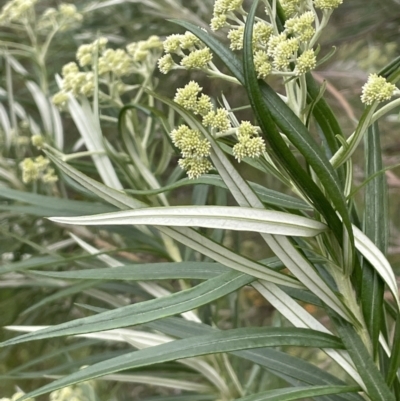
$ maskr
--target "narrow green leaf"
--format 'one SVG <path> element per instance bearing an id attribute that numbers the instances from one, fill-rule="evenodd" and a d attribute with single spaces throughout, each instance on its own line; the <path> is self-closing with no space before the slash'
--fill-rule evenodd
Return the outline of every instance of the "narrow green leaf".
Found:
<path id="1" fill-rule="evenodd" d="M 39 257 L 34 257 L 25 260 L 14 262 L 0 266 L 0 275 L 12 272 L 22 271 L 34 268 L 39 268 L 43 266 L 57 266 L 64 263 L 63 259 L 61 257 L 49 256 L 43 256 Z"/>
<path id="2" fill-rule="evenodd" d="M 376 401 L 395 401 L 395 398 L 386 384 L 380 372 L 377 368 L 375 364 L 362 341 L 352 326 L 352 325 L 340 318 L 332 317 L 338 332 L 346 348 L 366 386 L 367 392 L 371 400 Z"/>
<path id="3" fill-rule="evenodd" d="M 302 399 L 308 397 L 317 397 L 325 395 L 338 394 L 350 392 L 356 392 L 362 390 L 356 386 L 311 386 L 309 387 L 304 387 L 286 388 L 268 391 L 236 399 L 236 401 L 290 401 Z"/>
<path id="4" fill-rule="evenodd" d="M 45 151 L 46 156 L 62 171 L 80 184 L 88 190 L 94 193 L 102 199 L 120 209 L 125 209 L 147 207 L 145 203 L 128 196 L 121 192 L 101 184 L 87 176 L 79 171 L 56 157 L 50 153 Z"/>
<path id="5" fill-rule="evenodd" d="M 92 316 L 78 319 L 47 328 L 33 333 L 29 333 L 1 343 L 0 346 L 6 346 L 34 340 L 70 335 L 115 329 L 140 324 L 165 317 L 170 316 L 191 310 L 224 296 L 252 282 L 254 278 L 247 275 L 235 272 L 228 272 L 200 284 L 195 287 L 168 296 L 126 306 Z"/>
<path id="6" fill-rule="evenodd" d="M 112 280 L 132 280 L 134 281 L 145 280 L 194 279 L 198 279 L 202 280 L 212 278 L 229 271 L 229 269 L 217 263 L 208 262 L 179 262 L 177 263 L 159 263 L 133 264 L 115 267 L 111 269 L 105 268 L 99 268 L 80 270 L 75 270 L 62 272 L 42 271 L 29 271 L 32 273 L 48 277 L 69 279 Z"/>
<path id="7" fill-rule="evenodd" d="M 289 209 L 302 210 L 313 210 L 307 203 L 302 200 L 286 194 L 266 188 L 259 184 L 251 182 L 248 182 L 249 185 L 259 197 L 262 202 L 267 204 Z M 209 174 L 211 175 L 204 175 L 194 180 L 187 178 L 178 181 L 167 186 L 152 190 L 128 190 L 125 192 L 135 195 L 154 195 L 163 192 L 169 191 L 183 186 L 203 184 L 210 185 L 222 188 L 228 188 L 220 176 Z"/>
<path id="8" fill-rule="evenodd" d="M 318 124 L 321 128 L 324 134 L 325 138 L 331 152 L 333 155 L 339 148 L 341 143 L 337 140 L 337 136 L 344 137 L 342 130 L 331 108 L 323 98 L 319 98 L 313 108 L 312 112 Z M 306 74 L 307 89 L 310 100 L 314 101 L 318 96 L 319 92 L 319 88 L 311 73 Z"/>
<path id="9" fill-rule="evenodd" d="M 54 293 L 54 294 L 47 296 L 39 301 L 35 303 L 25 310 L 23 312 L 21 315 L 28 315 L 35 310 L 44 306 L 59 299 L 65 298 L 71 296 L 75 294 L 84 292 L 88 289 L 97 285 L 99 283 L 96 281 L 86 281 L 84 282 L 78 283 L 59 290 Z"/>
<path id="10" fill-rule="evenodd" d="M 156 226 L 158 230 L 185 245 L 218 262 L 235 270 L 263 279 L 279 284 L 297 288 L 305 288 L 298 280 L 283 274 L 270 270 L 263 265 L 237 254 L 190 228 L 183 227 L 179 228 L 171 228 Z M 102 184 L 81 173 L 72 167 L 49 154 L 48 157 L 61 169 L 82 185 L 106 201 L 116 206 L 121 209 L 137 209 L 147 207 L 144 203 L 132 198 L 121 192 L 117 191 Z M 340 310 L 336 309 L 339 314 Z"/>
<path id="11" fill-rule="evenodd" d="M 400 367 L 400 315 L 398 314 L 397 316 L 391 351 L 391 353 L 387 375 L 386 381 L 390 387 L 396 378 Z"/>
<path id="12" fill-rule="evenodd" d="M 400 305 L 399 294 L 398 290 L 397 281 L 392 268 L 390 264 L 384 255 L 366 235 L 360 230 L 357 227 L 353 226 L 353 228 L 355 239 L 355 244 L 357 249 L 369 262 L 373 268 L 374 268 L 384 281 L 392 293 L 396 302 L 398 311 L 400 309 Z"/>
<path id="13" fill-rule="evenodd" d="M 81 100 L 81 105 L 71 94 L 68 99 L 68 105 L 70 114 L 80 134 L 83 139 L 88 150 L 92 152 L 105 152 L 100 124 L 93 111 L 87 99 L 82 97 Z M 94 154 L 91 156 L 95 166 L 104 183 L 110 187 L 120 190 L 123 188 L 109 158 L 106 154 Z"/>
<path id="14" fill-rule="evenodd" d="M 92 216 L 74 217 L 53 217 L 49 220 L 65 224 L 88 225 L 146 225 L 196 227 L 214 228 L 243 231 L 252 231 L 277 235 L 294 236 L 314 236 L 324 232 L 327 228 L 323 223 L 304 217 L 288 213 L 255 208 L 215 206 L 197 206 L 154 207 L 130 211 L 123 211 Z"/>
<path id="15" fill-rule="evenodd" d="M 346 384 L 334 376 L 312 364 L 302 359 L 274 349 L 262 348 L 264 349 L 236 351 L 231 354 L 253 362 L 265 368 L 294 386 L 303 385 L 344 385 Z M 191 322 L 181 318 L 167 318 L 146 324 L 150 328 L 178 338 L 189 338 L 214 332 L 219 329 L 200 323 Z M 350 394 L 341 396 L 331 396 L 321 397 L 321 400 L 341 401 L 345 399 L 355 401 L 361 401 L 364 399 L 357 394 Z"/>
<path id="16" fill-rule="evenodd" d="M 210 354 L 257 348 L 279 346 L 294 346 L 324 348 L 341 348 L 342 344 L 336 337 L 311 330 L 291 328 L 242 328 L 223 331 L 202 336 L 179 340 L 125 354 L 123 358 L 117 357 L 85 368 L 77 372 L 53 382 L 24 396 L 21 401 L 31 397 L 35 397 L 66 386 L 128 369 L 138 368 L 164 362 Z"/>
<path id="17" fill-rule="evenodd" d="M 397 73 L 399 71 L 400 67 L 400 56 L 398 56 L 379 71 L 378 75 L 385 77 L 387 79 L 391 80 L 391 77 Z"/>
<path id="18" fill-rule="evenodd" d="M 56 212 L 58 211 L 64 215 L 71 215 L 94 214 L 114 211 L 117 210 L 109 205 L 105 205 L 98 203 L 65 199 L 31 193 L 4 187 L 2 187 L 0 193 L 0 198 L 23 202 L 29 205 L 40 207 L 45 212 L 46 208 L 51 209 L 50 212 Z M 50 214 L 44 213 L 46 216 Z"/>
<path id="19" fill-rule="evenodd" d="M 379 250 L 385 253 L 387 247 L 388 237 L 387 189 L 385 175 L 378 175 L 368 183 L 365 189 L 364 224 L 364 233 L 372 240 Z M 384 285 L 383 281 L 376 270 L 366 261 L 364 260 L 362 271 L 361 298 L 363 311 L 365 319 L 372 342 L 374 358 L 377 354 L 379 345 L 379 336 L 381 328 L 383 315 L 382 316 L 383 307 Z M 366 174 L 366 178 L 376 173 L 382 169 L 383 165 L 382 160 L 380 138 L 378 124 L 376 123 L 369 128 L 364 140 L 365 146 Z"/>

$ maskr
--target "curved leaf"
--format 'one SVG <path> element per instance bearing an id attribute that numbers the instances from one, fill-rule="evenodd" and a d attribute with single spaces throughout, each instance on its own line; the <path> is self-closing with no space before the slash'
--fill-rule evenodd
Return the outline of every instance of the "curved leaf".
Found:
<path id="1" fill-rule="evenodd" d="M 294 386 L 303 385 L 345 385 L 345 383 L 324 370 L 302 359 L 274 349 L 267 348 L 261 349 L 236 351 L 231 354 L 253 362 L 267 369 L 277 376 Z M 172 317 L 163 319 L 146 324 L 150 328 L 178 338 L 187 338 L 206 334 L 218 331 L 218 329 L 198 322 L 191 322 L 181 318 Z M 341 396 L 331 396 L 321 397 L 321 401 L 341 401 L 345 400 L 362 401 L 365 400 L 357 394 L 349 394 Z"/>
<path id="2" fill-rule="evenodd" d="M 283 193 L 266 188 L 259 184 L 251 182 L 248 182 L 249 185 L 259 197 L 262 202 L 268 204 L 283 208 L 299 210 L 313 210 L 307 203 L 302 200 Z M 187 178 L 178 181 L 172 184 L 153 190 L 128 190 L 125 192 L 135 195 L 154 195 L 163 192 L 169 191 L 183 186 L 203 184 L 216 186 L 222 188 L 228 188 L 220 176 L 214 175 L 203 175 L 195 180 Z"/>
<path id="3" fill-rule="evenodd" d="M 66 386 L 128 369 L 132 369 L 164 362 L 210 354 L 265 347 L 282 346 L 288 345 L 293 346 L 325 348 L 341 348 L 342 344 L 336 337 L 311 330 L 291 328 L 264 328 L 239 328 L 171 342 L 157 346 L 125 354 L 123 358 L 117 357 L 85 368 L 77 372 L 53 382 L 24 396 L 20 401 L 47 393 Z"/>
<path id="4" fill-rule="evenodd" d="M 1 343 L 0 346 L 6 346 L 34 340 L 70 335 L 102 331 L 125 327 L 140 324 L 154 320 L 188 311 L 196 308 L 228 294 L 254 281 L 253 277 L 243 274 L 235 272 L 228 272 L 200 284 L 195 287 L 167 296 L 126 306 L 94 315 L 89 317 L 82 318 L 43 329 L 33 333 L 29 333 Z"/>
<path id="5" fill-rule="evenodd" d="M 90 225 L 149 225 L 195 227 L 215 228 L 242 231 L 252 231 L 271 234 L 290 236 L 315 236 L 328 229 L 325 224 L 305 217 L 283 212 L 252 208 L 216 206 L 195 206 L 158 207 L 102 214 L 95 216 L 73 217 L 69 218 L 53 217 L 49 220 L 65 224 Z"/>
<path id="6" fill-rule="evenodd" d="M 397 282 L 396 278 L 392 269 L 388 261 L 384 255 L 372 241 L 360 230 L 357 227 L 353 226 L 353 229 L 356 242 L 355 243 L 358 250 L 369 262 L 372 266 L 382 278 L 390 290 L 393 295 L 397 305 L 397 308 L 400 309 L 400 303 Z"/>
<path id="7" fill-rule="evenodd" d="M 135 264 L 118 266 L 111 269 L 103 268 L 99 268 L 79 270 L 74 270 L 62 272 L 44 271 L 38 271 L 32 270 L 29 272 L 39 275 L 49 277 L 69 279 L 112 280 L 131 280 L 135 281 L 144 280 L 191 279 L 209 279 L 229 271 L 229 269 L 217 263 L 208 262 L 179 262 L 177 263 L 157 263 Z"/>
<path id="8" fill-rule="evenodd" d="M 356 386 L 311 386 L 309 387 L 303 387 L 287 388 L 268 391 L 236 399 L 236 401 L 291 401 L 300 399 L 308 397 L 318 397 L 324 395 L 338 394 L 343 393 L 352 392 L 356 392 L 362 390 Z"/>

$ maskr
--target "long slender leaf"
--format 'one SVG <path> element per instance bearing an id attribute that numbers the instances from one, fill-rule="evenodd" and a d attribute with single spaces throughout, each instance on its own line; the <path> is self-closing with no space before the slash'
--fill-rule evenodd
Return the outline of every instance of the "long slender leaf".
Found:
<path id="1" fill-rule="evenodd" d="M 35 271 L 31 270 L 30 272 L 38 275 L 57 278 L 71 279 L 112 280 L 156 280 L 179 279 L 209 279 L 229 271 L 229 269 L 217 263 L 197 262 L 179 262 L 177 263 L 158 263 L 136 264 L 127 265 L 115 267 L 112 269 L 100 268 L 80 270 L 75 270 L 63 272 L 39 271 Z"/>
<path id="2" fill-rule="evenodd" d="M 389 386 L 391 386 L 396 378 L 398 371 L 400 367 L 400 315 L 398 314 L 397 316 L 394 335 L 393 338 L 393 344 L 392 344 L 390 360 L 387 375 L 386 380 Z"/>
<path id="3" fill-rule="evenodd" d="M 88 150 L 95 153 L 92 156 L 93 161 L 103 181 L 108 186 L 119 190 L 123 188 L 108 156 L 104 154 L 96 154 L 96 152 L 104 152 L 105 150 L 102 141 L 102 135 L 98 121 L 97 122 L 87 99 L 82 99 L 82 105 L 70 94 L 68 104 L 70 113 L 83 139 Z"/>
<path id="4" fill-rule="evenodd" d="M 318 397 L 324 395 L 337 394 L 349 392 L 355 392 L 360 391 L 360 388 L 356 386 L 314 386 L 310 387 L 306 387 L 288 388 L 273 390 L 268 391 L 240 398 L 235 401 L 288 401 L 297 400 L 308 397 Z"/>
<path id="5" fill-rule="evenodd" d="M 313 110 L 313 113 L 318 124 L 324 132 L 325 138 L 328 145 L 332 154 L 336 152 L 340 148 L 340 143 L 337 139 L 337 136 L 344 137 L 343 133 L 337 119 L 334 115 L 332 110 L 325 100 L 321 97 L 316 103 Z M 319 91 L 318 85 L 314 79 L 311 73 L 306 74 L 307 89 L 309 97 L 314 100 L 317 98 Z"/>
<path id="6" fill-rule="evenodd" d="M 65 224 L 88 225 L 139 225 L 178 226 L 191 227 L 189 226 L 245 231 L 252 231 L 277 235 L 296 236 L 315 236 L 328 229 L 323 223 L 304 217 L 282 212 L 251 208 L 239 207 L 209 206 L 197 206 L 184 206 L 155 208 L 148 208 L 131 211 L 124 211 L 91 216 L 63 218 L 53 217 L 49 220 Z"/>
<path id="7" fill-rule="evenodd" d="M 30 397 L 35 397 L 55 390 L 59 388 L 124 370 L 147 366 L 159 363 L 214 353 L 228 352 L 246 349 L 288 345 L 295 346 L 325 348 L 341 348 L 342 344 L 336 337 L 322 333 L 309 330 L 289 328 L 266 328 L 244 328 L 229 330 L 202 336 L 175 341 L 157 346 L 125 354 L 123 358 L 116 358 L 93 365 L 49 384 L 24 396 L 21 401 Z"/>
<path id="8" fill-rule="evenodd" d="M 254 278 L 247 275 L 235 272 L 229 272 L 209 280 L 194 287 L 168 296 L 126 306 L 92 316 L 78 319 L 41 330 L 37 332 L 24 335 L 1 343 L 0 346 L 4 346 L 16 344 L 28 341 L 61 336 L 108 330 L 140 324 L 154 320 L 188 311 L 196 308 L 228 294 L 252 282 Z"/>
<path id="9" fill-rule="evenodd" d="M 305 202 L 289 195 L 266 188 L 256 183 L 248 182 L 249 185 L 264 203 L 285 208 L 299 210 L 311 210 L 311 207 Z M 180 180 L 172 184 L 153 190 L 128 190 L 125 192 L 135 195 L 153 195 L 158 193 L 172 190 L 183 186 L 203 184 L 216 186 L 222 188 L 227 188 L 222 178 L 216 175 L 204 175 L 195 180 L 188 179 L 188 178 Z"/>
<path id="10" fill-rule="evenodd" d="M 387 247 L 388 235 L 387 192 L 385 177 L 384 175 L 378 175 L 368 183 L 365 189 L 365 196 L 364 229 L 365 234 L 372 240 L 379 250 L 385 253 Z M 383 319 L 382 313 L 383 307 L 384 284 L 377 271 L 366 261 L 363 263 L 362 276 L 362 284 L 361 291 L 363 312 L 368 329 L 371 337 L 374 356 L 378 354 L 379 336 Z M 376 123 L 369 128 L 365 141 L 366 178 L 375 174 L 382 169 L 382 160 L 380 138 L 378 124 Z"/>
<path id="11" fill-rule="evenodd" d="M 47 208 L 52 209 L 52 212 L 56 212 L 65 213 L 65 215 L 76 215 L 89 214 L 104 213 L 113 211 L 116 209 L 108 205 L 91 202 L 73 200 L 53 197 L 26 192 L 8 188 L 2 187 L 0 193 L 0 198 L 23 202 L 32 205 L 40 207 L 44 209 Z"/>
<path id="12" fill-rule="evenodd" d="M 323 301 L 339 314 L 346 319 L 351 319 L 347 310 L 337 296 L 318 274 L 314 269 L 310 262 L 296 249 L 288 238 L 284 236 L 262 233 L 261 235 L 271 249 L 295 276 L 301 279 L 305 286 L 320 297 Z M 242 207 L 250 207 L 258 209 L 264 208 L 262 203 L 247 183 L 234 167 L 219 147 L 215 140 L 202 125 L 198 122 L 194 116 L 188 113 L 175 103 L 157 94 L 150 93 L 155 97 L 161 100 L 177 111 L 192 128 L 200 131 L 210 142 L 212 147 L 211 158 L 216 168 L 238 204 Z M 261 278 L 258 273 L 256 274 L 251 273 L 254 277 Z M 277 283 L 276 281 L 268 280 Z"/>
<path id="13" fill-rule="evenodd" d="M 304 385 L 342 385 L 346 384 L 329 373 L 304 360 L 277 350 L 268 348 L 262 348 L 264 349 L 236 351 L 231 354 L 253 362 L 267 369 L 293 386 Z M 183 319 L 174 317 L 159 320 L 145 325 L 151 328 L 178 338 L 186 338 L 211 333 L 219 330 L 204 324 L 194 322 L 190 322 Z M 345 400 L 361 401 L 364 399 L 355 393 L 341 396 L 331 396 L 321 397 L 321 401 L 336 400 L 334 401 Z"/>
<path id="14" fill-rule="evenodd" d="M 381 277 L 389 288 L 393 295 L 397 305 L 397 309 L 400 309 L 400 303 L 397 283 L 396 278 L 392 269 L 388 261 L 384 255 L 366 235 L 360 230 L 357 227 L 353 226 L 353 229 L 356 241 L 356 247 L 361 254 L 365 257 Z"/>
<path id="15" fill-rule="evenodd" d="M 298 288 L 305 288 L 295 279 L 271 270 L 262 265 L 229 250 L 190 228 L 170 228 L 157 226 L 156 228 L 161 232 L 208 257 L 232 269 L 237 270 L 250 275 L 280 284 Z M 63 162 L 50 155 L 48 157 L 64 171 L 80 183 L 88 188 L 94 193 L 106 201 L 116 206 L 121 209 L 127 209 L 129 208 L 136 209 L 148 206 L 139 201 L 111 188 L 105 186 L 83 174 L 77 170 Z M 335 309 L 340 313 L 340 308 Z"/>
<path id="16" fill-rule="evenodd" d="M 358 334 L 350 324 L 342 319 L 333 318 L 334 322 L 339 334 L 357 369 L 363 380 L 367 390 L 368 395 L 372 401 L 395 401 L 395 398 L 386 384 L 384 379 L 375 364 Z"/>

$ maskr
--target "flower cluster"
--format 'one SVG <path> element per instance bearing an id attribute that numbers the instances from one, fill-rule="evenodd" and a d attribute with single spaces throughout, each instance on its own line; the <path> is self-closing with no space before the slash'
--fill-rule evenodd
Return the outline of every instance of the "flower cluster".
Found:
<path id="1" fill-rule="evenodd" d="M 34 6 L 38 0 L 11 0 L 3 6 L 0 15 L 0 24 L 18 23 L 22 23 L 27 20 L 29 12 L 31 12 Z"/>
<path id="2" fill-rule="evenodd" d="M 259 136 L 257 128 L 247 121 L 242 121 L 240 125 L 237 130 L 236 134 L 238 139 L 238 143 L 234 146 L 232 150 L 235 157 L 239 162 L 245 157 L 249 157 L 253 158 L 260 157 L 265 150 L 265 143 L 263 139 Z"/>
<path id="3" fill-rule="evenodd" d="M 56 8 L 49 8 L 44 11 L 40 18 L 38 22 L 38 29 L 42 30 L 46 30 L 57 27 L 61 31 L 65 31 L 69 29 L 73 28 L 83 20 L 83 15 L 79 13 L 75 5 L 66 3 L 62 3 Z"/>
<path id="4" fill-rule="evenodd" d="M 324 10 L 332 10 L 336 8 L 341 4 L 343 3 L 343 0 L 314 0 L 314 3 L 315 7 Z"/>
<path id="5" fill-rule="evenodd" d="M 186 34 L 174 34 L 167 37 L 163 43 L 163 47 L 166 54 L 158 60 L 158 66 L 160 71 L 164 74 L 166 74 L 173 69 L 183 68 L 186 69 L 206 69 L 208 65 L 212 62 L 212 54 L 209 48 L 204 46 L 200 40 L 196 36 L 189 32 L 184 33 Z M 173 59 L 173 53 L 182 58 L 179 66 Z"/>
<path id="6" fill-rule="evenodd" d="M 302 11 L 303 0 L 280 0 L 280 3 L 284 11 L 286 16 L 289 17 L 296 13 L 298 13 Z"/>
<path id="7" fill-rule="evenodd" d="M 285 23 L 286 32 L 294 35 L 302 42 L 306 42 L 310 40 L 314 36 L 315 32 L 313 25 L 315 19 L 313 11 L 308 11 L 300 15 L 289 19 Z"/>
<path id="8" fill-rule="evenodd" d="M 92 96 L 94 89 L 94 75 L 92 71 L 86 72 L 81 72 L 77 64 L 73 62 L 70 62 L 63 67 L 62 72 L 63 81 L 62 90 L 54 95 L 52 99 L 54 104 L 60 107 L 64 107 L 68 99 L 68 95 L 69 93 L 76 97 L 82 95 L 87 97 Z"/>
<path id="9" fill-rule="evenodd" d="M 227 20 L 230 18 L 235 19 L 234 11 L 240 10 L 243 2 L 243 0 L 216 0 L 214 4 L 213 13 L 213 17 L 211 21 L 211 27 L 213 30 L 217 30 L 227 25 Z"/>
<path id="10" fill-rule="evenodd" d="M 81 45 L 78 49 L 76 54 L 76 58 L 80 66 L 83 67 L 91 65 L 93 61 L 95 54 L 102 54 L 104 51 L 108 42 L 108 39 L 104 37 L 101 37 L 89 44 Z"/>
<path id="11" fill-rule="evenodd" d="M 263 21 L 259 21 L 255 23 L 253 30 L 252 44 L 254 49 L 265 49 L 269 40 L 273 33 L 273 29 L 272 26 Z M 228 38 L 231 42 L 230 47 L 233 50 L 241 50 L 243 47 L 244 25 L 239 26 L 239 27 L 232 29 L 228 32 Z"/>
<path id="12" fill-rule="evenodd" d="M 128 54 L 132 57 L 135 62 L 143 62 L 150 57 L 153 53 L 155 51 L 157 55 L 163 49 L 162 42 L 158 36 L 152 35 L 146 40 L 131 43 L 127 45 L 127 50 Z"/>
<path id="13" fill-rule="evenodd" d="M 202 137 L 199 131 L 192 130 L 187 125 L 180 125 L 178 128 L 173 130 L 170 135 L 175 146 L 180 149 L 183 157 L 178 162 L 181 168 L 187 171 L 188 177 L 191 179 L 195 179 L 208 172 L 213 166 L 207 158 L 210 153 L 210 142 Z"/>
<path id="14" fill-rule="evenodd" d="M 316 13 L 308 8 L 310 4 L 300 0 L 283 0 L 282 4 L 291 18 L 287 19 L 284 31 L 279 34 L 275 34 L 273 23 L 259 20 L 254 24 L 252 42 L 255 69 L 259 78 L 264 79 L 271 74 L 302 75 L 316 67 L 316 57 L 314 52 L 308 45 L 316 34 L 315 23 Z M 231 27 L 227 35 L 232 50 L 243 50 L 244 22 L 240 22 L 234 12 L 245 15 L 244 10 L 235 2 L 223 1 L 224 7 L 217 1 L 214 8 L 214 18 L 211 23 L 211 29 L 217 30 L 227 26 Z M 225 22 L 220 24 L 215 21 L 221 21 L 221 14 Z M 232 5 L 228 12 L 226 12 L 228 5 Z M 220 13 L 215 10 L 225 10 Z M 230 24 L 229 19 L 234 21 Z"/>
<path id="15" fill-rule="evenodd" d="M 376 74 L 370 74 L 367 83 L 363 86 L 362 91 L 361 101 L 366 104 L 369 105 L 376 101 L 377 102 L 382 102 L 391 98 L 397 86 L 387 81 L 384 77 L 379 76 Z"/>
<path id="16" fill-rule="evenodd" d="M 33 182 L 40 180 L 44 183 L 53 183 L 58 181 L 58 177 L 57 177 L 53 168 L 49 167 L 50 161 L 46 158 L 42 156 L 39 156 L 34 159 L 30 158 L 25 159 L 20 163 L 20 167 L 22 171 L 22 179 L 24 183 L 28 183 Z"/>
<path id="17" fill-rule="evenodd" d="M 224 132 L 232 128 L 227 110 L 220 108 L 214 110 L 210 97 L 204 94 L 199 95 L 202 89 L 196 81 L 191 81 L 184 87 L 178 89 L 174 98 L 174 101 L 185 109 L 201 116 L 203 125 L 220 132 Z"/>
<path id="18" fill-rule="evenodd" d="M 63 84 L 60 92 L 56 93 L 53 97 L 53 103 L 62 108 L 67 104 L 69 94 L 75 97 L 82 96 L 88 97 L 93 96 L 95 80 L 95 60 L 97 60 L 97 71 L 102 83 L 111 83 L 116 91 L 120 92 L 125 90 L 125 86 L 120 78 L 136 73 L 144 75 L 148 74 L 153 69 L 162 49 L 162 42 L 158 36 L 152 36 L 145 40 L 131 43 L 127 45 L 126 50 L 122 49 L 113 49 L 107 48 L 108 38 L 101 37 L 89 44 L 82 45 L 77 49 L 76 57 L 78 64 L 71 62 L 65 65 L 62 70 Z M 79 70 L 80 66 L 84 71 Z"/>

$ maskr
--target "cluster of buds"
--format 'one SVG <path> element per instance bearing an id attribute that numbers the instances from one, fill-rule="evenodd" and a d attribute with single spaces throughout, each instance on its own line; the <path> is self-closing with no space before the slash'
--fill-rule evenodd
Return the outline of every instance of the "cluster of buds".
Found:
<path id="1" fill-rule="evenodd" d="M 375 102 L 382 102 L 391 98 L 393 94 L 396 89 L 395 85 L 389 82 L 383 77 L 379 76 L 376 74 L 370 74 L 367 83 L 363 86 L 362 91 L 361 101 L 369 106 Z"/>
<path id="2" fill-rule="evenodd" d="M 35 158 L 26 158 L 20 163 L 20 167 L 22 171 L 22 179 L 24 183 L 28 183 L 38 181 L 40 180 L 44 183 L 53 183 L 58 181 L 58 177 L 57 177 L 53 168 L 49 167 L 50 161 L 46 158 L 42 156 L 39 156 Z"/>
<path id="3" fill-rule="evenodd" d="M 63 82 L 61 91 L 60 91 L 53 96 L 52 100 L 54 104 L 60 107 L 64 107 L 68 100 L 69 94 L 71 94 L 75 97 L 82 95 L 87 97 L 92 96 L 94 89 L 94 75 L 92 71 L 86 72 L 80 71 L 78 66 L 75 62 L 70 62 L 63 67 L 62 72 Z"/>
<path id="4" fill-rule="evenodd" d="M 44 11 L 40 18 L 38 22 L 38 29 L 42 30 L 57 29 L 61 31 L 65 31 L 72 28 L 76 27 L 83 19 L 83 15 L 79 13 L 75 5 L 66 3 L 62 3 L 56 8 L 49 8 Z"/>
<path id="5" fill-rule="evenodd" d="M 304 2 L 297 4 L 299 2 L 294 1 L 285 3 L 290 9 L 290 17 L 285 24 L 285 30 L 279 34 L 275 34 L 275 29 L 272 22 L 262 21 L 258 21 L 254 24 L 253 31 L 253 43 L 254 65 L 257 72 L 258 78 L 265 79 L 269 74 L 280 75 L 292 75 L 296 76 L 301 75 L 315 68 L 317 63 L 316 56 L 313 49 L 309 45 L 316 34 L 315 26 L 315 12 L 308 9 L 304 9 Z M 228 33 L 228 38 L 230 41 L 230 48 L 233 50 L 241 50 L 243 46 L 244 23 L 235 15 L 234 11 L 239 9 L 239 14 L 245 19 L 246 14 L 241 7 L 234 8 L 238 2 L 232 2 L 232 7 L 227 14 L 219 14 L 220 8 L 218 0 L 214 7 L 214 17 L 211 23 L 211 29 L 217 30 L 226 26 L 231 28 Z M 224 23 L 218 23 L 222 21 L 221 15 L 227 16 L 232 19 L 232 23 L 228 22 L 228 18 L 224 18 Z"/>
<path id="6" fill-rule="evenodd" d="M 240 162 L 243 158 L 247 157 L 254 158 L 260 157 L 265 151 L 265 142 L 259 135 L 257 127 L 253 126 L 250 122 L 246 121 L 242 121 L 236 132 L 238 143 L 233 147 L 232 152 L 236 159 Z"/>
<path id="7" fill-rule="evenodd" d="M 159 69 L 162 73 L 166 74 L 173 69 L 201 69 L 206 70 L 212 61 L 212 54 L 209 48 L 204 45 L 196 36 L 189 32 L 184 33 L 186 34 L 174 34 L 167 37 L 163 43 L 163 47 L 166 54 L 159 59 L 158 64 Z M 180 66 L 175 62 L 173 56 L 181 57 Z"/>
<path id="8" fill-rule="evenodd" d="M 0 14 L 0 24 L 19 23 L 23 23 L 29 19 L 29 16 L 38 0 L 11 0 L 2 7 Z"/>
<path id="9" fill-rule="evenodd" d="M 265 144 L 263 139 L 258 135 L 258 128 L 254 126 L 248 121 L 243 121 L 237 129 L 233 128 L 229 116 L 229 112 L 224 108 L 214 108 L 209 96 L 201 93 L 202 89 L 197 82 L 191 81 L 184 87 L 178 89 L 174 98 L 175 102 L 185 109 L 201 117 L 203 126 L 208 127 L 212 135 L 227 135 L 236 134 L 238 142 L 233 148 L 233 154 L 239 162 L 246 157 L 256 158 L 261 156 L 265 150 Z M 179 161 L 179 165 L 186 170 L 189 178 L 196 178 L 210 170 L 212 167 L 211 163 L 207 160 L 210 150 L 210 144 L 208 140 L 202 138 L 200 132 L 192 130 L 184 124 L 172 131 L 171 136 L 173 142 L 181 151 L 183 158 Z"/>
<path id="10" fill-rule="evenodd" d="M 63 84 L 60 92 L 56 93 L 53 98 L 53 103 L 60 107 L 64 107 L 68 100 L 69 93 L 75 97 L 83 96 L 88 97 L 92 96 L 95 88 L 95 62 L 97 59 L 97 72 L 100 78 L 104 82 L 113 84 L 114 89 L 117 89 L 118 93 L 124 92 L 127 89 L 120 78 L 136 73 L 144 75 L 148 74 L 154 67 L 162 49 L 162 43 L 158 36 L 151 36 L 149 39 L 128 44 L 126 50 L 122 49 L 113 49 L 107 48 L 108 38 L 102 37 L 89 44 L 85 44 L 80 46 L 77 51 L 76 58 L 78 63 L 72 62 L 65 65 L 62 70 Z"/>
<path id="11" fill-rule="evenodd" d="M 179 161 L 179 165 L 187 172 L 189 179 L 197 178 L 206 173 L 213 167 L 207 158 L 210 153 L 211 144 L 207 139 L 203 138 L 200 132 L 189 128 L 185 125 L 182 125 L 172 131 L 170 135 L 175 146 L 181 151 L 182 157 Z M 174 101 L 185 109 L 192 112 L 197 115 L 202 116 L 204 126 L 204 119 L 214 113 L 212 103 L 210 97 L 204 94 L 200 94 L 202 89 L 197 82 L 191 81 L 184 87 L 177 90 Z"/>
<path id="12" fill-rule="evenodd" d="M 203 125 L 211 128 L 212 133 L 225 132 L 231 128 L 231 124 L 227 110 L 223 108 L 218 108 L 214 110 L 214 107 L 209 96 L 201 93 L 202 89 L 196 81 L 191 81 L 184 87 L 178 89 L 174 98 L 174 101 L 185 109 L 201 116 Z"/>
<path id="13" fill-rule="evenodd" d="M 207 158 L 210 153 L 210 149 L 211 145 L 207 139 L 202 138 L 200 132 L 192 129 L 185 125 L 180 125 L 178 128 L 173 130 L 170 135 L 174 144 L 182 152 L 182 157 L 178 162 L 181 168 L 185 170 L 190 179 L 195 179 L 208 172 L 213 166 Z"/>
<path id="14" fill-rule="evenodd" d="M 242 6 L 243 0 L 216 0 L 214 4 L 213 15 L 211 22 L 211 29 L 216 30 L 228 25 L 228 19 L 236 20 L 235 11 L 242 11 Z"/>
<path id="15" fill-rule="evenodd" d="M 286 17 L 290 17 L 296 14 L 300 14 L 307 10 L 308 4 L 303 0 L 280 0 L 280 3 L 285 13 Z M 330 11 L 336 8 L 343 3 L 343 0 L 313 0 L 314 7 L 318 9 Z"/>

